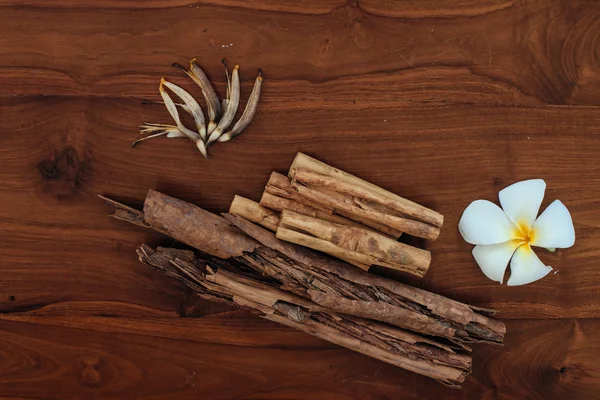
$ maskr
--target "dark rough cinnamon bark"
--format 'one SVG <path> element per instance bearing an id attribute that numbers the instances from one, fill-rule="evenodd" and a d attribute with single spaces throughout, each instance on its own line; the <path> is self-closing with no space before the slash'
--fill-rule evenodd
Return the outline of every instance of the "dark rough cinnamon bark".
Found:
<path id="1" fill-rule="evenodd" d="M 236 274 L 238 264 L 231 264 L 205 255 L 198 259 L 191 251 L 162 248 L 154 250 L 143 244 L 137 251 L 142 262 L 180 280 L 198 293 L 202 297 L 249 309 L 261 317 L 283 324 L 383 361 L 432 378 L 452 387 L 460 387 L 471 370 L 471 359 L 469 355 L 457 353 L 452 348 L 423 337 L 392 326 L 360 318 L 342 315 L 323 308 L 309 300 L 278 289 L 266 283 Z"/>

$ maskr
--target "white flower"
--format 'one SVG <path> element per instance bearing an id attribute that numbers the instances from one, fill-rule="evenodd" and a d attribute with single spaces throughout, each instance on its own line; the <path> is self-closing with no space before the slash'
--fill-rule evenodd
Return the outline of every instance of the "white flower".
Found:
<path id="1" fill-rule="evenodd" d="M 561 201 L 556 200 L 536 219 L 545 192 L 546 184 L 541 178 L 518 182 L 499 191 L 499 198 L 502 209 L 488 200 L 476 200 L 466 208 L 459 223 L 459 230 L 466 242 L 476 245 L 473 250 L 473 256 L 483 272 L 489 279 L 502 283 L 509 260 L 511 273 L 507 285 L 512 286 L 528 284 L 546 276 L 553 268 L 542 263 L 530 246 L 545 248 L 552 251 L 556 248 L 569 248 L 575 243 L 575 233 L 570 213 Z"/>

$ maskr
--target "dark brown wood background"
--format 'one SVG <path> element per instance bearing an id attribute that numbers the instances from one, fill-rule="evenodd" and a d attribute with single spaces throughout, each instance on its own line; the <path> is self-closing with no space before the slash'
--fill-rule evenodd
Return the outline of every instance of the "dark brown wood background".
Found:
<path id="1" fill-rule="evenodd" d="M 320 0 L 316 1 L 234 0 L 195 1 L 186 0 L 2 0 L 0 8 L 0 399 L 390 399 L 596 399 L 600 390 L 600 132 L 600 2 L 596 0 Z M 133 251 L 139 243 L 169 244 L 168 239 L 107 218 L 107 209 L 95 196 L 101 192 L 139 206 L 148 189 L 157 189 L 215 211 L 224 211 L 235 193 L 258 199 L 271 170 L 284 172 L 300 150 L 442 212 L 447 218 L 439 241 L 425 244 L 433 252 L 433 264 L 425 278 L 413 284 L 462 301 L 497 308 L 508 327 L 505 347 L 477 347 L 474 352 L 474 372 L 461 391 L 452 391 L 434 382 L 277 325 L 197 299 L 176 282 L 139 264 Z M 540 256 L 558 272 L 526 287 L 505 287 L 483 277 L 456 228 L 462 210 L 475 198 L 496 200 L 497 190 L 517 180 L 541 177 L 549 184 L 544 206 L 559 198 L 571 209 L 578 238 L 574 248 Z M 222 95 L 225 89 L 220 57 L 240 65 L 245 100 L 258 67 L 265 71 L 264 95 L 252 127 L 233 142 L 213 147 L 211 160 L 205 161 L 188 141 L 157 139 L 130 149 L 141 121 L 169 122 L 162 106 L 141 105 L 140 98 L 156 99 L 160 76 L 194 88 L 170 63 L 186 61 L 196 55 Z"/>

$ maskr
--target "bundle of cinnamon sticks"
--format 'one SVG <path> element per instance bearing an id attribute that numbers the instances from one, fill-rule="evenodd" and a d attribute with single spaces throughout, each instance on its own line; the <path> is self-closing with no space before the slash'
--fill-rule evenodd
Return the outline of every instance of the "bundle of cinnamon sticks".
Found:
<path id="1" fill-rule="evenodd" d="M 136 252 L 142 262 L 182 281 L 204 298 L 245 308 L 261 317 L 293 328 L 383 361 L 432 378 L 452 387 L 460 387 L 471 370 L 470 344 L 477 342 L 501 344 L 506 330 L 504 324 L 492 318 L 495 311 L 468 305 L 370 273 L 355 266 L 385 263 L 405 266 L 413 272 L 422 260 L 424 251 L 398 243 L 393 238 L 408 226 L 415 228 L 412 232 L 432 237 L 443 221 L 439 214 L 370 185 L 338 170 L 332 170 L 330 175 L 306 167 L 306 156 L 298 156 L 293 166 L 292 180 L 280 175 L 272 176 L 263 199 L 270 209 L 244 198 L 236 197 L 229 213 L 218 216 L 188 203 L 151 190 L 140 211 L 103 197 L 114 209 L 112 217 L 144 227 L 154 229 L 194 248 L 197 252 L 167 248 L 154 249 L 142 244 Z M 335 184 L 309 173 L 332 177 L 348 186 Z M 363 211 L 358 212 L 361 222 L 354 218 L 357 208 Z M 338 260 L 322 252 L 331 254 L 343 260 Z"/>
<path id="2" fill-rule="evenodd" d="M 273 172 L 267 184 L 259 204 L 237 195 L 230 208 L 230 213 L 243 217 L 276 233 L 277 238 L 327 253 L 365 270 L 374 265 L 395 269 L 422 277 L 430 266 L 431 258 L 430 252 L 397 242 L 398 237 L 404 233 L 422 238 L 434 240 L 438 237 L 443 223 L 443 215 L 303 154 L 299 153 L 292 164 L 288 176 Z"/>

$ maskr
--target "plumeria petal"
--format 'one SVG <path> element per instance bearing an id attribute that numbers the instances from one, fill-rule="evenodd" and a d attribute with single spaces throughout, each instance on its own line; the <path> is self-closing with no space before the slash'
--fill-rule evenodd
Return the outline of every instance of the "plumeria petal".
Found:
<path id="1" fill-rule="evenodd" d="M 509 262 L 513 254 L 518 247 L 523 244 L 523 241 L 517 240 L 511 240 L 509 241 L 492 245 L 479 245 L 475 246 L 472 253 L 477 263 L 483 272 L 489 279 L 502 283 L 505 272 Z"/>
<path id="2" fill-rule="evenodd" d="M 532 179 L 515 183 L 507 187 L 499 192 L 499 198 L 502 208 L 515 225 L 523 230 L 531 228 L 538 214 L 540 206 L 544 197 L 546 185 L 545 181 L 541 179 Z"/>
<path id="3" fill-rule="evenodd" d="M 488 245 L 500 243 L 515 239 L 516 226 L 511 221 L 500 207 L 489 201 L 485 200 L 476 200 L 469 205 L 465 210 L 459 222 L 459 230 L 464 239 L 469 243 L 479 245 Z"/>
<path id="4" fill-rule="evenodd" d="M 507 282 L 507 286 L 513 286 L 524 285 L 539 280 L 548 274 L 553 269 L 549 266 L 544 265 L 531 248 L 529 244 L 525 244 L 518 247 L 510 263 L 511 275 Z"/>
<path id="5" fill-rule="evenodd" d="M 534 223 L 531 243 L 533 246 L 549 248 L 567 248 L 572 246 L 575 241 L 575 232 L 571 216 L 565 205 L 560 200 L 554 200 L 546 209 Z"/>

